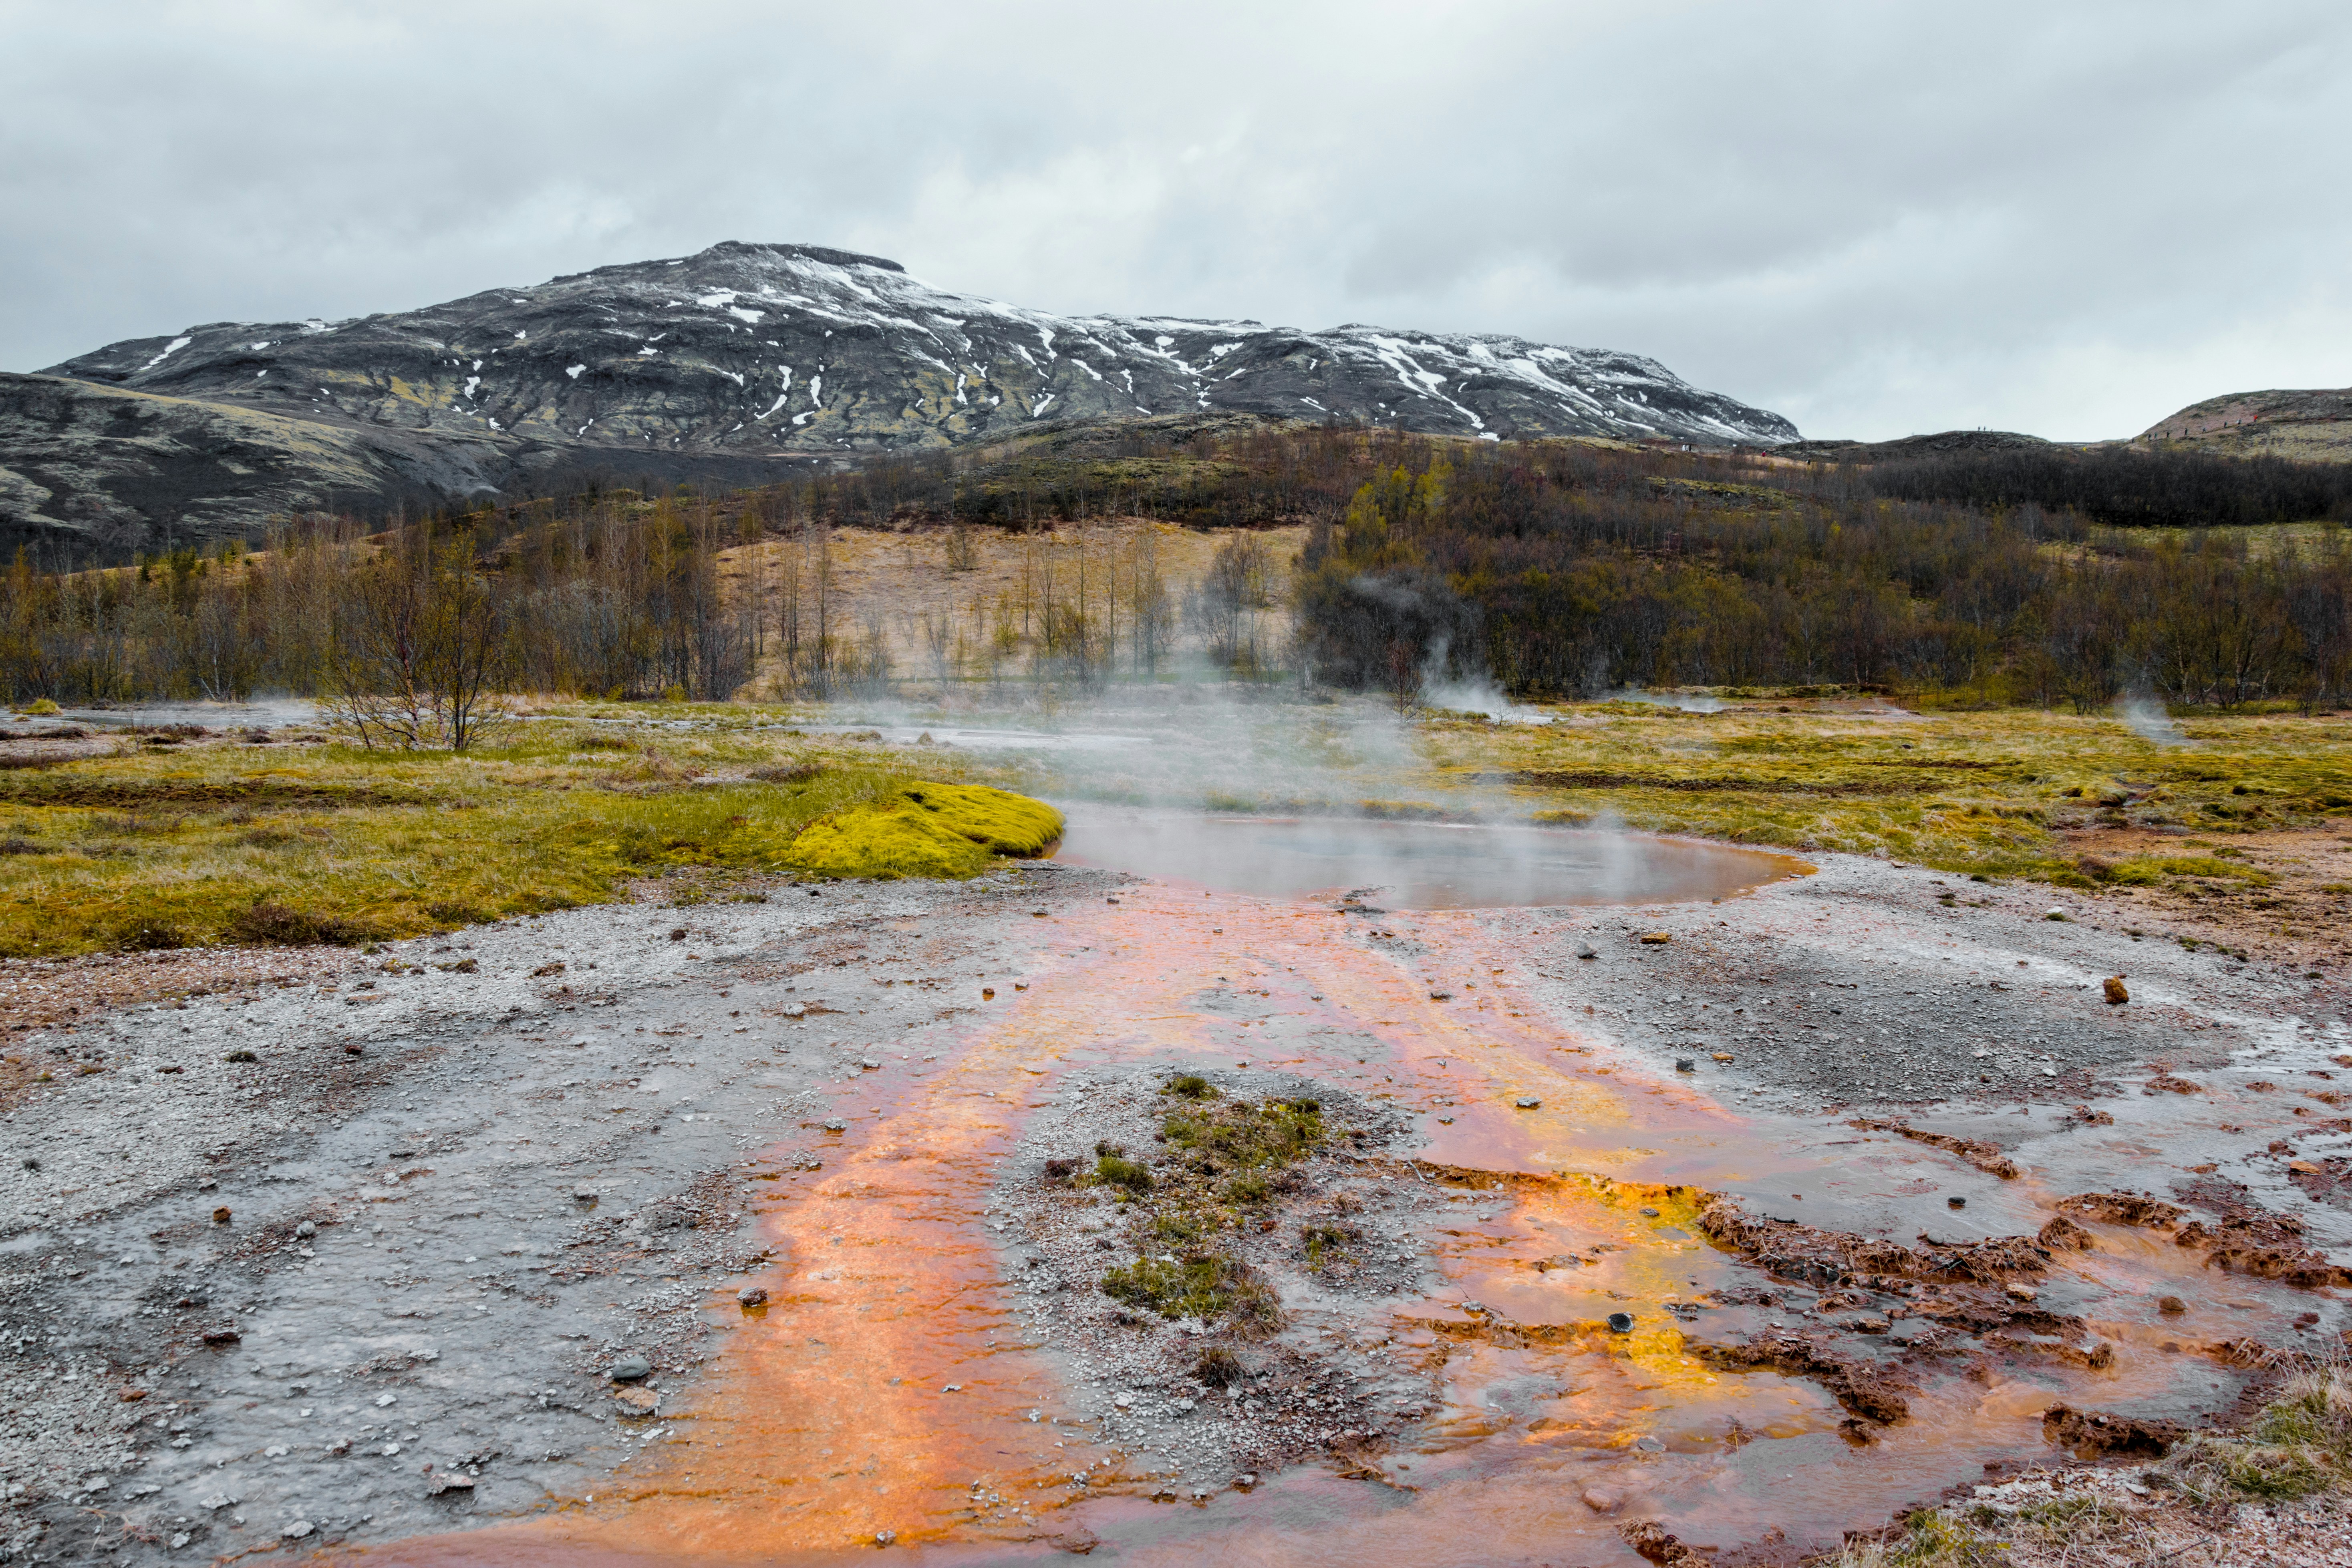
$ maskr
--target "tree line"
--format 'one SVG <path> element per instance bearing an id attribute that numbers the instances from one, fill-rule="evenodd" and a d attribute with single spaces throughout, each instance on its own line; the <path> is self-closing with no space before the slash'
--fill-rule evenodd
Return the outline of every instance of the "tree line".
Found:
<path id="1" fill-rule="evenodd" d="M 1574 441 L 1470 443 L 1334 425 L 1108 433 L 977 464 L 943 453 L 722 494 L 588 488 L 569 496 L 378 520 L 313 516 L 283 523 L 252 549 L 183 550 L 117 568 L 42 572 L 22 552 L 0 580 L 0 693 L 71 702 L 286 692 L 361 702 L 387 743 L 450 743 L 489 692 L 721 699 L 742 692 L 756 666 L 777 672 L 763 693 L 826 695 L 913 678 L 1102 681 L 1160 677 L 1181 627 L 1222 668 L 1392 692 L 1404 701 L 1433 680 L 1490 678 L 1521 697 L 1570 697 L 1654 685 L 1921 687 L 2088 710 L 2137 689 L 2188 705 L 2345 701 L 2352 679 L 2352 562 L 2340 524 L 2282 533 L 2117 528 L 2115 506 L 2054 482 L 2003 489 L 1983 476 L 2030 470 L 1939 458 L 1870 468 Z M 950 568 L 979 531 L 1139 517 L 1220 530 L 1224 538 L 1206 581 L 1180 595 L 1146 541 L 1068 558 L 1012 596 L 915 617 L 919 669 L 896 670 L 877 622 L 848 623 L 835 585 L 831 531 L 847 526 L 945 531 Z M 2160 452 L 2122 455 L 2174 518 L 2298 517 L 2345 478 L 2266 459 L 2205 458 L 2183 467 Z M 1285 576 L 1256 527 L 1304 522 L 1308 543 Z M 1265 617 L 1277 592 L 1287 598 L 1296 635 L 1269 639 Z"/>

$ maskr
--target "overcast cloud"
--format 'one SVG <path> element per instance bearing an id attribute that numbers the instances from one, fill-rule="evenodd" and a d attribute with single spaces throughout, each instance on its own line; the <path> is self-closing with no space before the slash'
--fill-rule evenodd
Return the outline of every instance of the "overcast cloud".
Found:
<path id="1" fill-rule="evenodd" d="M 110 341 L 209 321 L 361 315 L 734 239 L 822 243 L 893 257 L 926 280 L 1047 310 L 1242 316 L 1313 329 L 1354 321 L 1620 348 L 1654 355 L 1693 383 L 1787 414 L 1808 434 L 1879 437 L 1979 424 L 2073 438 L 2135 433 L 2186 402 L 2232 390 L 2352 384 L 2352 204 L 2344 199 L 2352 104 L 2352 8 L 2337 4 L 1927 5 L 1782 4 L 930 4 L 823 5 L 524 0 L 0 4 L 0 366 L 30 370 Z"/>

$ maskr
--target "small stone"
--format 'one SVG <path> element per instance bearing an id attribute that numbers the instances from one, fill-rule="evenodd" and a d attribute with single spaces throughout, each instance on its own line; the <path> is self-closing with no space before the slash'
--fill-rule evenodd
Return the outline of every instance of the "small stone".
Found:
<path id="1" fill-rule="evenodd" d="M 835 1119 L 826 1121 L 824 1124 L 824 1130 L 830 1132 L 841 1132 L 845 1131 L 846 1123 L 845 1120 Z"/>
<path id="2" fill-rule="evenodd" d="M 2049 921 L 2064 921 L 2069 918 L 2063 909 L 2053 907 L 2045 912 L 2044 919 Z"/>
<path id="3" fill-rule="evenodd" d="M 1645 1217 L 1660 1217 L 1660 1212 L 1656 1207 L 1644 1205 L 1638 1211 Z"/>
<path id="4" fill-rule="evenodd" d="M 219 1347 L 239 1343 L 242 1338 L 237 1331 L 230 1326 L 204 1331 L 201 1335 L 202 1342 L 209 1346 Z"/>
<path id="5" fill-rule="evenodd" d="M 783 1016 L 793 1019 L 803 1018 L 806 1014 L 806 1006 L 798 1001 L 785 1005 L 781 1011 Z"/>
<path id="6" fill-rule="evenodd" d="M 2166 1294 L 2158 1299 L 2157 1305 L 2159 1311 L 2168 1315 L 2184 1314 L 2187 1310 L 2185 1302 L 2179 1297 Z"/>
<path id="7" fill-rule="evenodd" d="M 287 1539 L 302 1539 L 313 1533 L 314 1527 L 310 1521 L 298 1520 L 285 1527 L 281 1531 L 281 1537 Z"/>
<path id="8" fill-rule="evenodd" d="M 1250 1490 L 1257 1484 L 1259 1478 L 1255 1472 L 1237 1475 L 1234 1479 L 1234 1485 L 1238 1489 L 1245 1491 Z"/>
<path id="9" fill-rule="evenodd" d="M 472 1492 L 476 1487 L 476 1478 L 464 1472 L 442 1472 L 429 1484 L 428 1490 L 433 1495 L 442 1495 L 452 1492 Z"/>
<path id="10" fill-rule="evenodd" d="M 1526 1110 L 1539 1109 L 1541 1103 L 1540 1100 L 1535 1097 L 1519 1097 L 1515 1101 L 1516 1108 Z"/>
<path id="11" fill-rule="evenodd" d="M 1660 931 L 1653 931 L 1641 934 L 1638 941 L 1644 945 L 1665 945 L 1673 940 L 1671 932 Z"/>
<path id="12" fill-rule="evenodd" d="M 896 1539 L 895 1532 L 887 1530 L 877 1532 L 875 1542 L 877 1547 L 887 1547 L 894 1543 Z"/>
<path id="13" fill-rule="evenodd" d="M 2121 975 L 2108 977 L 2103 981 L 2103 992 L 2105 1002 L 2111 1005 L 2119 1005 L 2129 1002 L 2129 993 Z"/>
<path id="14" fill-rule="evenodd" d="M 1654 1436 L 1645 1436 L 1635 1440 L 1633 1446 L 1637 1452 L 1656 1453 L 1664 1451 L 1665 1446 L 1663 1440 Z"/>
<path id="15" fill-rule="evenodd" d="M 1580 942 L 1576 955 L 1580 960 L 1593 960 L 1598 958 L 1599 952 L 1591 942 Z"/>
<path id="16" fill-rule="evenodd" d="M 364 1055 L 364 1048 L 361 1044 L 353 1042 L 344 1044 L 343 1049 L 345 1054 L 355 1057 Z"/>
<path id="17" fill-rule="evenodd" d="M 1720 1064 L 1731 1064 L 1735 1058 L 1731 1053 L 1717 1052 L 1712 1054 L 1714 1060 Z"/>
<path id="18" fill-rule="evenodd" d="M 572 1195 L 576 1202 L 592 1203 L 597 1201 L 599 1194 L 592 1187 L 583 1185 L 574 1189 Z"/>
<path id="19" fill-rule="evenodd" d="M 1598 1513 L 1607 1514 L 1615 1511 L 1624 1500 L 1623 1493 L 1613 1488 L 1597 1485 L 1585 1488 L 1580 1496 L 1586 1506 Z"/>
<path id="20" fill-rule="evenodd" d="M 617 1359 L 608 1369 L 608 1375 L 614 1383 L 631 1383 L 642 1381 L 652 1373 L 653 1368 L 647 1358 L 638 1354 L 629 1354 Z"/>
<path id="21" fill-rule="evenodd" d="M 1677 1058 L 1675 1063 L 1675 1069 L 1679 1072 L 1689 1073 L 1696 1071 L 1696 1059 L 1691 1058 Z"/>
<path id="22" fill-rule="evenodd" d="M 1634 1326 L 1634 1321 L 1632 1315 L 1622 1311 L 1610 1313 L 1606 1321 L 1608 1331 L 1616 1333 L 1630 1333 Z"/>
<path id="23" fill-rule="evenodd" d="M 2009 1281 L 2004 1288 L 2005 1294 L 2011 1299 L 2022 1303 L 2030 1303 L 2037 1300 L 2037 1292 L 2033 1288 L 2020 1281 Z"/>
<path id="24" fill-rule="evenodd" d="M 882 1064 L 878 1059 L 871 1058 L 866 1058 L 860 1059 L 859 1066 L 862 1070 L 868 1071 L 878 1070 Z"/>
<path id="25" fill-rule="evenodd" d="M 993 987 L 983 987 L 982 991 L 982 1001 L 992 1000 L 996 994 Z"/>
<path id="26" fill-rule="evenodd" d="M 215 1207 L 212 1213 L 213 1224 L 225 1226 L 230 1223 L 232 1218 L 232 1210 L 226 1205 Z"/>
<path id="27" fill-rule="evenodd" d="M 1134 1397 L 1131 1394 L 1123 1392 L 1115 1395 L 1113 1399 L 1114 1405 L 1122 1410 L 1129 1409 L 1134 1405 Z"/>
<path id="28" fill-rule="evenodd" d="M 749 1308 L 763 1305 L 769 1300 L 769 1294 L 765 1289 L 758 1287 L 747 1287 L 738 1292 L 737 1300 L 741 1307 Z"/>
<path id="29" fill-rule="evenodd" d="M 1948 1206 L 1955 1211 L 1966 1207 L 1967 1199 L 1963 1196 L 1952 1196 L 1948 1198 Z"/>
<path id="30" fill-rule="evenodd" d="M 299 1238 L 308 1239 L 315 1237 L 318 1233 L 318 1226 L 314 1221 L 306 1220 L 299 1223 L 295 1229 L 295 1234 Z"/>

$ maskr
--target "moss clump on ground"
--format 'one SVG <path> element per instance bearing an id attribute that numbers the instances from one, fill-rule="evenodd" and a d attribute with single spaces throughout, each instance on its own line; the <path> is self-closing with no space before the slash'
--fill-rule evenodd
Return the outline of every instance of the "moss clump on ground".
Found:
<path id="1" fill-rule="evenodd" d="M 1154 1311 L 1170 1320 L 1191 1318 L 1205 1322 L 1221 1321 L 1236 1329 L 1273 1331 L 1281 1322 L 1278 1300 L 1271 1288 L 1244 1263 L 1222 1252 L 1197 1253 L 1176 1262 L 1149 1256 L 1107 1272 L 1100 1287 L 1104 1293 L 1131 1307 Z"/>
<path id="2" fill-rule="evenodd" d="M 710 731 L 650 735 L 550 719 L 520 727 L 509 744 L 453 754 L 366 751 L 294 726 L 268 747 L 225 740 L 73 759 L 43 770 L 0 769 L 0 958 L 194 946 L 374 941 L 617 899 L 639 878 L 676 876 L 681 897 L 725 897 L 733 879 L 808 872 L 794 849 L 812 823 L 853 817 L 866 808 L 915 813 L 940 850 L 929 871 L 880 868 L 847 857 L 823 875 L 968 875 L 1003 853 L 1036 853 L 1060 827 L 1052 807 L 1000 790 L 917 780 L 874 746 L 751 729 L 759 715 L 712 712 Z M 975 764 L 926 756 L 927 769 Z"/>
<path id="3" fill-rule="evenodd" d="M 810 875 L 865 879 L 968 877 L 985 869 L 997 856 L 1035 857 L 1057 843 L 1063 828 L 1062 814 L 1042 802 L 999 789 L 925 782 L 812 823 L 793 841 L 786 856 L 793 868 Z"/>
<path id="4" fill-rule="evenodd" d="M 1125 1303 L 1169 1317 L 1223 1322 L 1244 1333 L 1273 1332 L 1282 1324 L 1278 1300 L 1263 1280 L 1231 1250 L 1231 1241 L 1244 1222 L 1244 1211 L 1267 1204 L 1286 1184 L 1287 1168 L 1310 1156 L 1327 1137 L 1319 1103 L 1311 1100 L 1228 1100 L 1199 1075 L 1182 1074 L 1170 1079 L 1160 1091 L 1168 1107 L 1161 1128 L 1171 1155 L 1155 1173 L 1115 1150 L 1103 1149 L 1094 1181 L 1119 1183 L 1108 1168 L 1131 1166 L 1143 1176 L 1143 1185 L 1129 1184 L 1133 1200 L 1152 1203 L 1145 1223 L 1151 1245 L 1183 1248 L 1178 1259 L 1147 1254 L 1107 1271 L 1100 1285 L 1105 1293 Z"/>

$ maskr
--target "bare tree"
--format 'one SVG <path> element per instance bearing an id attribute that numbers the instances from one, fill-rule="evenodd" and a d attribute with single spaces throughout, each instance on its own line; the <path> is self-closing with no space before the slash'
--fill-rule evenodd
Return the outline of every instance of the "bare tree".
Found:
<path id="1" fill-rule="evenodd" d="M 422 532 L 361 566 L 350 578 L 329 647 L 325 708 L 369 747 L 467 750 L 502 722 L 506 714 L 495 697 L 504 634 L 502 610 L 493 586 L 474 562 L 469 539 L 437 542 Z"/>

